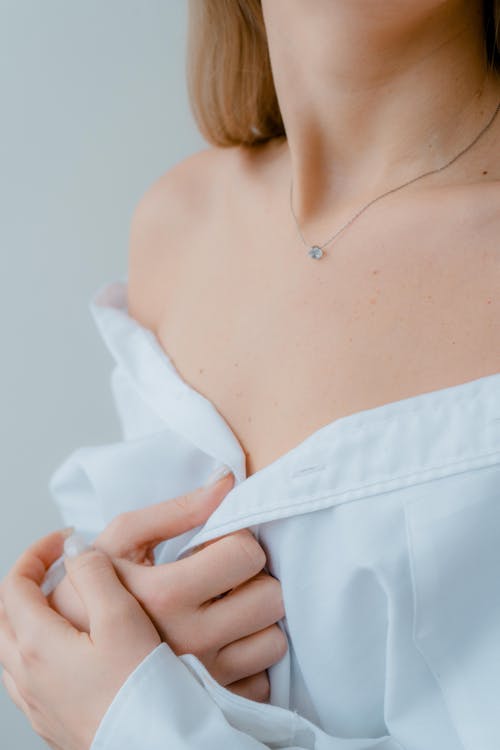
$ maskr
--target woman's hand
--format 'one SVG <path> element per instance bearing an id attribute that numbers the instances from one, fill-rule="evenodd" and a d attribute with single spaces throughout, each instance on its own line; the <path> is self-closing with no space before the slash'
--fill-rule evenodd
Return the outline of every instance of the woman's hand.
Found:
<path id="1" fill-rule="evenodd" d="M 68 575 L 88 614 L 89 634 L 78 631 L 51 608 L 39 588 L 47 568 L 62 552 L 63 536 L 58 532 L 41 540 L 24 553 L 2 584 L 0 592 L 0 662 L 5 668 L 2 678 L 10 697 L 28 717 L 34 729 L 55 750 L 88 750 L 101 720 L 119 689 L 137 665 L 162 642 L 159 634 L 136 600 L 121 584 L 108 557 L 101 551 L 91 550 L 67 562 Z"/>
<path id="2" fill-rule="evenodd" d="M 257 701 L 268 701 L 270 687 L 266 669 L 282 658 L 288 648 L 286 638 L 276 622 L 284 616 L 280 583 L 262 570 L 266 560 L 264 551 L 247 529 L 220 538 L 203 545 L 189 557 L 167 564 L 151 566 L 152 550 L 160 541 L 176 536 L 203 523 L 214 510 L 232 485 L 234 478 L 230 475 L 208 489 L 200 488 L 190 494 L 117 517 L 94 543 L 111 556 L 121 581 L 148 613 L 161 636 L 176 654 L 192 653 L 201 661 L 216 680 L 231 691 Z M 84 609 L 66 577 L 53 595 L 50 603 L 82 630 L 88 630 Z"/>
<path id="3" fill-rule="evenodd" d="M 193 492 L 135 511 L 123 513 L 115 517 L 93 543 L 94 547 L 101 549 L 114 559 L 122 559 L 148 566 L 154 565 L 153 549 L 161 542 L 175 537 L 204 523 L 215 510 L 234 483 L 234 476 L 230 473 L 208 488 L 200 488 Z M 49 597 L 51 606 L 80 630 L 88 630 L 88 624 L 85 608 L 73 588 L 70 580 L 66 576 Z"/>

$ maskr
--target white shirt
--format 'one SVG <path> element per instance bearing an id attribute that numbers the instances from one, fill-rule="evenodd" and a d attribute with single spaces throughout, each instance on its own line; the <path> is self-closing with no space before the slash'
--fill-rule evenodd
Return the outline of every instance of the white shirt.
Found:
<path id="1" fill-rule="evenodd" d="M 500 746 L 500 373 L 390 403 L 342 417 L 314 432 L 296 447 L 247 479 L 243 447 L 213 404 L 183 380 L 153 333 L 128 315 L 125 278 L 102 285 L 90 299 L 90 309 L 100 333 L 116 362 L 110 379 L 124 438 L 113 444 L 79 447 L 52 475 L 49 486 L 67 524 L 92 538 L 118 513 L 168 499 L 199 487 L 216 466 L 226 463 L 235 474 L 235 485 L 204 526 L 157 547 L 156 562 L 173 561 L 200 543 L 244 527 L 251 528 L 268 555 L 268 571 L 281 581 L 286 611 L 282 624 L 290 645 L 287 655 L 269 670 L 271 689 L 270 705 L 249 701 L 218 685 L 194 655 L 176 656 L 166 643 L 159 645 L 132 673 L 115 698 L 97 732 L 91 750 L 243 750 L 273 748 L 328 750 L 497 750 Z"/>

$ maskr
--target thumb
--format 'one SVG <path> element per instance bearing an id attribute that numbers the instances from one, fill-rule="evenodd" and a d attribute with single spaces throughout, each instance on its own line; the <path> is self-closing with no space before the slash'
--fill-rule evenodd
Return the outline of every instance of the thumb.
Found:
<path id="1" fill-rule="evenodd" d="M 116 573 L 111 560 L 103 551 L 91 547 L 85 546 L 76 534 L 66 540 L 65 545 L 65 566 L 69 578 L 86 609 L 89 620 L 89 628 L 91 637 L 110 622 L 110 617 L 117 613 L 121 613 L 134 602 L 133 598 L 121 583 Z"/>
<path id="2" fill-rule="evenodd" d="M 146 556 L 146 552 L 161 542 L 175 537 L 204 523 L 220 504 L 227 493 L 233 487 L 234 474 L 224 466 L 210 478 L 212 482 L 180 496 L 117 516 L 99 536 L 94 542 L 95 546 L 106 551 L 111 557 L 128 557 L 136 562 L 142 562 Z M 143 555 L 137 555 L 137 551 L 142 551 Z"/>

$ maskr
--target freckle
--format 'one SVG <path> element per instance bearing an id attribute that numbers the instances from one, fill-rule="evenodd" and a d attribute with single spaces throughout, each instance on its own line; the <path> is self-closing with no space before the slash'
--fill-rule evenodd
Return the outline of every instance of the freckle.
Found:
<path id="1" fill-rule="evenodd" d="M 456 343 L 455 340 L 452 340 L 451 343 L 454 344 Z"/>
<path id="2" fill-rule="evenodd" d="M 372 271 L 372 275 L 376 275 L 380 272 L 379 269 L 376 269 Z"/>
<path id="3" fill-rule="evenodd" d="M 237 363 L 236 361 L 233 365 L 233 366 L 238 367 L 239 365 L 238 361 Z"/>
<path id="4" fill-rule="evenodd" d="M 485 170 L 481 173 L 484 175 L 488 174 L 488 172 L 489 171 Z"/>
<path id="5" fill-rule="evenodd" d="M 204 368 L 199 368 L 199 372 L 200 374 L 204 372 Z"/>

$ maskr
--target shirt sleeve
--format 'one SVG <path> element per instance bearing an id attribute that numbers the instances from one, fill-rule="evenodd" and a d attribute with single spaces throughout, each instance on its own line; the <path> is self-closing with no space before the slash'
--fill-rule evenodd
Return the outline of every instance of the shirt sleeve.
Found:
<path id="1" fill-rule="evenodd" d="M 110 372 L 109 380 L 112 397 L 120 428 L 119 439 L 115 442 L 93 445 L 84 445 L 71 452 L 55 469 L 49 479 L 48 485 L 50 494 L 57 507 L 65 525 L 72 526 L 90 542 L 102 531 L 115 515 L 136 508 L 139 497 L 149 504 L 165 499 L 170 488 L 163 485 L 156 491 L 148 477 L 161 477 L 166 456 L 175 450 L 172 434 L 165 428 L 165 424 L 148 408 L 122 368 L 117 363 Z"/>
<path id="2" fill-rule="evenodd" d="M 395 738 L 387 736 L 372 738 L 342 738 L 329 735 L 296 712 L 273 705 L 255 702 L 237 695 L 217 683 L 197 658 L 192 653 L 177 657 L 166 643 L 162 643 L 145 658 L 124 683 L 100 723 L 90 750 L 220 750 L 226 748 L 233 750 L 259 750 L 279 748 L 286 750 L 405 750 Z"/>

